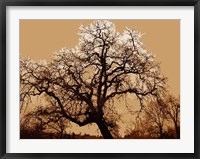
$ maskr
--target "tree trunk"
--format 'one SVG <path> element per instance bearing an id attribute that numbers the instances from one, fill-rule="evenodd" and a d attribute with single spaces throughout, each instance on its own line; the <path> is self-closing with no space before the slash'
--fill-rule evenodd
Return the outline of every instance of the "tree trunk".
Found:
<path id="1" fill-rule="evenodd" d="M 105 122 L 101 120 L 96 123 L 97 124 L 104 139 L 113 139 L 113 137 L 109 130 L 108 129 L 108 128 Z"/>
<path id="2" fill-rule="evenodd" d="M 159 125 L 159 129 L 160 137 L 158 138 L 162 139 L 163 137 L 163 130 L 162 125 Z"/>
<path id="3" fill-rule="evenodd" d="M 175 121 L 174 125 L 175 124 L 176 137 L 178 139 L 180 139 L 180 129 L 176 123 Z"/>

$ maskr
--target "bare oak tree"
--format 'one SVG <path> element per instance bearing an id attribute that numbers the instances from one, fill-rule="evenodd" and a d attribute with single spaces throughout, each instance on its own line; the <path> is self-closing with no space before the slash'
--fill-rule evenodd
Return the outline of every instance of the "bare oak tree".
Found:
<path id="1" fill-rule="evenodd" d="M 114 100 L 119 100 L 121 96 L 125 96 L 128 94 L 132 94 L 136 96 L 141 103 L 143 98 L 157 94 L 159 90 L 164 89 L 166 78 L 160 74 L 159 64 L 154 61 L 154 56 L 145 50 L 140 39 L 142 35 L 140 32 L 127 28 L 124 31 L 122 35 L 115 31 L 115 26 L 112 22 L 104 20 L 97 20 L 90 25 L 85 27 L 81 25 L 79 33 L 80 37 L 78 45 L 72 49 L 63 48 L 54 55 L 54 59 L 50 62 L 41 61 L 39 62 L 28 59 L 21 59 L 20 64 L 20 91 L 21 107 L 22 107 L 30 102 L 33 96 L 45 96 L 50 107 L 54 107 L 60 115 L 70 121 L 82 126 L 93 123 L 97 124 L 103 137 L 108 139 L 114 137 L 112 130 L 118 126 L 117 123 L 119 117 L 116 111 L 116 107 L 114 104 Z M 49 102 L 50 98 L 53 102 Z"/>

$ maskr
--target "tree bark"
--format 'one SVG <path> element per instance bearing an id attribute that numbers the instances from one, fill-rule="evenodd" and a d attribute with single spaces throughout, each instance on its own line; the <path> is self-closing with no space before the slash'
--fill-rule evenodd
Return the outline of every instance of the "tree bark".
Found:
<path id="1" fill-rule="evenodd" d="M 162 125 L 159 125 L 159 129 L 160 137 L 158 138 L 162 139 L 163 137 L 163 130 Z"/>
<path id="2" fill-rule="evenodd" d="M 180 129 L 176 123 L 174 123 L 175 125 L 176 137 L 178 139 L 180 139 Z"/>
<path id="3" fill-rule="evenodd" d="M 95 124 L 97 124 L 104 139 L 113 139 L 113 137 L 109 130 L 108 129 L 108 128 L 105 122 L 101 120 L 100 120 Z"/>

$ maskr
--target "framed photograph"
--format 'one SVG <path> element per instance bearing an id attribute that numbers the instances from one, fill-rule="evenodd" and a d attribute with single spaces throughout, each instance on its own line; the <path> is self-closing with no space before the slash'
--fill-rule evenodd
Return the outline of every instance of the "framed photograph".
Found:
<path id="1" fill-rule="evenodd" d="M 155 1 L 127 0 L 123 1 L 85 0 L 64 1 L 49 0 L 43 1 L 4 0 L 0 2 L 1 11 L 0 72 L 0 115 L 1 119 L 0 130 L 0 157 L 5 158 L 112 158 L 181 158 L 196 159 L 200 158 L 199 153 L 199 87 L 198 77 L 199 65 L 199 28 L 200 2 L 189 0 L 165 0 Z"/>

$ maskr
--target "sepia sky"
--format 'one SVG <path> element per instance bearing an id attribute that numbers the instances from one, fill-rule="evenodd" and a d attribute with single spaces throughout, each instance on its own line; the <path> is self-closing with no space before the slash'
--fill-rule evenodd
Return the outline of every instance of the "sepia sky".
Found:
<path id="1" fill-rule="evenodd" d="M 178 96 L 180 93 L 180 20 L 111 20 L 116 26 L 116 30 L 121 33 L 122 33 L 125 28 L 126 27 L 134 29 L 144 33 L 142 40 L 144 46 L 147 50 L 155 55 L 155 60 L 161 63 L 161 73 L 168 78 L 169 89 L 173 95 Z M 35 60 L 51 60 L 53 53 L 59 50 L 64 47 L 69 48 L 73 48 L 77 45 L 79 37 L 78 33 L 80 25 L 86 25 L 90 24 L 94 20 L 20 20 L 20 57 L 29 57 Z"/>

